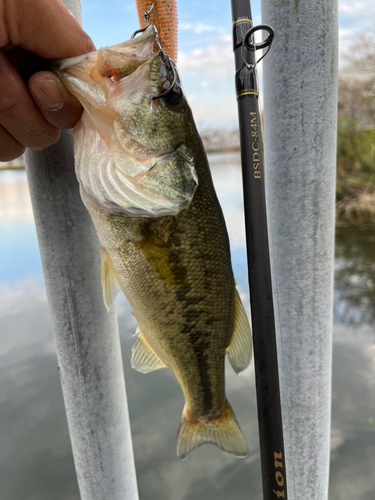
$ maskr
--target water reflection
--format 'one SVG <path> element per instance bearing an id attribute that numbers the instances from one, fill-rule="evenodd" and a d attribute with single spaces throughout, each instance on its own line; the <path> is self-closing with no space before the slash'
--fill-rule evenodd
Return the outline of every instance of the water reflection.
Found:
<path id="1" fill-rule="evenodd" d="M 0 224 L 12 224 L 16 221 L 33 221 L 33 216 L 31 202 L 26 177 L 25 171 L 0 171 Z"/>
<path id="2" fill-rule="evenodd" d="M 353 227 L 337 228 L 336 236 L 335 267 L 335 293 L 334 316 L 336 322 L 340 322 L 356 324 L 361 323 L 374 323 L 375 315 L 375 230 L 361 230 L 354 226 Z"/>
<path id="3" fill-rule="evenodd" d="M 3 173 L 0 177 L 0 230 L 2 266 L 0 273 L 0 381 L 0 436 L 2 453 L 0 457 L 0 483 L 2 487 L 1 500 L 30 499 L 46 500 L 51 498 L 75 500 L 79 498 L 73 466 L 52 334 L 44 288 L 41 281 L 41 271 L 25 173 Z M 245 498 L 252 489 L 255 499 L 261 498 L 260 471 L 253 366 L 238 378 L 228 365 L 227 393 L 247 438 L 251 454 L 244 460 L 236 460 L 208 445 L 198 450 L 184 462 L 176 459 L 176 436 L 183 405 L 182 393 L 171 372 L 164 370 L 145 376 L 131 369 L 130 360 L 135 323 L 124 296 L 119 296 L 116 305 L 118 311 L 139 487 L 142 498 L 184 500 L 193 497 L 223 499 L 234 493 L 240 498 Z M 239 158 L 228 155 L 224 162 L 213 157 L 215 179 L 229 228 L 233 253 L 235 274 L 243 297 L 247 298 L 247 277 L 242 216 Z M 25 480 L 19 481 L 20 473 Z"/>
<path id="4" fill-rule="evenodd" d="M 0 287 L 0 292 L 8 304 L 11 291 L 21 287 L 15 287 L 15 281 L 28 279 L 32 278 L 39 288 L 43 287 L 43 283 L 38 245 L 36 240 L 31 203 L 25 171 L 2 171 L 0 175 Z M 5 285 L 9 288 L 8 293 L 1 293 Z M 0 309 L 5 306 L 0 304 Z"/>

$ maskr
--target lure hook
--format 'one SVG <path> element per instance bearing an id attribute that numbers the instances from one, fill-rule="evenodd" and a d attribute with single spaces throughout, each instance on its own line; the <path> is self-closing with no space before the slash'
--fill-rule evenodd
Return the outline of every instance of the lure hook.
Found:
<path id="1" fill-rule="evenodd" d="M 164 92 L 159 95 L 152 98 L 152 100 L 154 100 L 159 99 L 167 94 L 173 87 L 176 83 L 177 79 L 177 75 L 176 70 L 174 66 L 174 64 L 169 57 L 165 52 L 166 51 L 162 51 L 165 57 L 167 57 L 170 63 L 173 75 L 172 83 L 171 84 Z"/>
<path id="2" fill-rule="evenodd" d="M 165 51 L 161 49 L 162 55 L 162 57 L 167 58 L 167 60 L 169 60 L 171 67 L 173 75 L 172 82 L 170 86 L 164 92 L 159 95 L 152 98 L 154 100 L 158 99 L 166 95 L 173 87 L 176 83 L 177 79 L 177 75 L 176 70 L 173 63 Z M 155 3 L 154 2 L 144 14 L 146 25 L 145 27 L 134 32 L 132 36 L 131 35 L 131 39 L 135 38 L 136 35 L 145 31 L 146 31 L 149 26 L 149 21 L 151 14 L 152 11 L 155 5 Z"/>
<path id="3" fill-rule="evenodd" d="M 249 29 L 245 34 L 243 38 L 242 45 L 242 59 L 244 64 L 250 69 L 255 69 L 256 65 L 267 55 L 271 47 L 274 37 L 274 31 L 272 27 L 268 25 L 258 25 Z M 256 51 L 267 47 L 267 51 L 253 64 L 249 64 L 246 60 L 244 56 L 244 50 L 245 46 L 249 50 Z M 259 43 L 251 42 L 250 37 L 257 31 L 267 31 L 269 35 L 265 40 Z"/>
<path id="4" fill-rule="evenodd" d="M 144 14 L 146 25 L 145 27 L 134 32 L 132 36 L 131 35 L 131 39 L 135 38 L 136 35 L 145 31 L 146 31 L 149 26 L 149 21 L 151 14 L 152 11 L 155 5 L 155 3 L 154 2 Z"/>

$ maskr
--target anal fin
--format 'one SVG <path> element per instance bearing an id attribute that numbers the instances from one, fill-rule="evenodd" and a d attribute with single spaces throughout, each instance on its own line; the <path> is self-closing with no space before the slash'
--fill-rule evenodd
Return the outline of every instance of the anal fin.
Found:
<path id="1" fill-rule="evenodd" d="M 248 319 L 240 298 L 237 288 L 235 291 L 235 308 L 233 332 L 231 340 L 226 352 L 229 360 L 234 370 L 237 374 L 241 373 L 249 364 L 252 356 L 252 346 L 251 331 Z"/>
<path id="2" fill-rule="evenodd" d="M 135 342 L 132 348 L 132 353 L 131 364 L 134 369 L 143 373 L 147 373 L 156 370 L 167 367 L 163 361 L 157 356 L 151 347 L 148 343 L 143 334 L 137 329 L 138 334 Z"/>
<path id="3" fill-rule="evenodd" d="M 119 287 L 118 287 L 115 274 L 112 263 L 110 260 L 108 255 L 104 248 L 102 250 L 101 273 L 101 280 L 103 292 L 103 297 L 105 306 L 109 312 L 110 307 L 114 300 L 118 292 Z"/>

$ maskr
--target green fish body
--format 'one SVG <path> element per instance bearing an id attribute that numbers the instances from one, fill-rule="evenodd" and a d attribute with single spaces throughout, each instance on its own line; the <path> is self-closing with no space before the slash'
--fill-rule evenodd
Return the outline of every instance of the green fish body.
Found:
<path id="1" fill-rule="evenodd" d="M 85 110 L 74 132 L 77 172 L 82 198 L 91 216 L 103 248 L 102 263 L 102 281 L 105 305 L 109 308 L 119 288 L 125 293 L 138 324 L 138 333 L 133 349 L 132 366 L 144 373 L 167 367 L 172 369 L 183 391 L 185 403 L 178 435 L 177 452 L 182 459 L 193 449 L 204 443 L 212 443 L 233 455 L 246 456 L 247 444 L 225 395 L 225 375 L 224 364 L 226 354 L 237 373 L 245 369 L 251 359 L 251 337 L 249 324 L 235 285 L 230 259 L 229 241 L 223 216 L 213 185 L 206 156 L 189 107 L 184 96 L 175 66 L 160 48 L 155 28 L 151 26 L 143 35 L 118 46 L 102 49 L 83 58 L 62 61 L 57 71 L 69 90 L 81 100 Z"/>

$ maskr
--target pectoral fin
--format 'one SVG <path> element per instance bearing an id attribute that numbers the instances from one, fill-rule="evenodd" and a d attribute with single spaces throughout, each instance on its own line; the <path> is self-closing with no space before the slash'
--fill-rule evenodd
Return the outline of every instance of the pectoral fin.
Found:
<path id="1" fill-rule="evenodd" d="M 231 341 L 227 349 L 227 356 L 234 370 L 237 374 L 241 373 L 249 364 L 252 356 L 252 346 L 251 331 L 248 319 L 237 290 L 235 290 L 235 304 L 234 327 Z"/>
<path id="2" fill-rule="evenodd" d="M 103 294 L 104 303 L 108 311 L 116 296 L 119 288 L 117 284 L 116 278 L 112 263 L 109 258 L 107 253 L 103 247 L 102 251 L 101 272 L 101 279 Z"/>
<path id="3" fill-rule="evenodd" d="M 144 337 L 142 333 L 141 334 L 137 328 L 138 335 L 132 349 L 132 353 L 131 364 L 134 369 L 143 373 L 147 373 L 156 370 L 167 367 L 164 363 L 155 353 Z"/>

